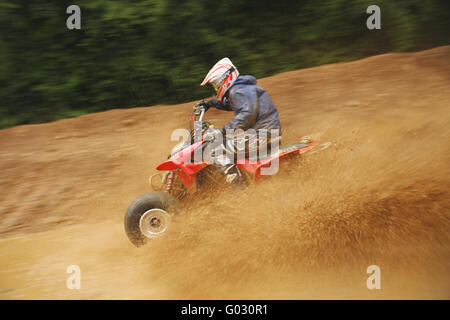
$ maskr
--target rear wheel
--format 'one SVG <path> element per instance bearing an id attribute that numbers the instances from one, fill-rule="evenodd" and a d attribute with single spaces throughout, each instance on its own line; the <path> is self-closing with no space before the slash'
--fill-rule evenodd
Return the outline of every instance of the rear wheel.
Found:
<path id="1" fill-rule="evenodd" d="M 166 193 L 162 192 L 151 192 L 139 196 L 129 207 L 125 215 L 124 223 L 125 225 L 125 230 L 130 241 L 136 246 L 140 246 L 144 244 L 150 239 L 158 238 L 166 232 L 170 224 L 173 208 L 176 200 Z"/>

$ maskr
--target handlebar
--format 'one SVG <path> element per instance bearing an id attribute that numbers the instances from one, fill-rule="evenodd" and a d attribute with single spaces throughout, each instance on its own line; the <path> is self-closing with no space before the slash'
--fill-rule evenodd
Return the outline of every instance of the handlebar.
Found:
<path id="1" fill-rule="evenodd" d="M 206 107 L 203 100 L 194 106 L 190 124 L 190 131 L 192 139 L 194 139 L 194 137 L 197 132 L 196 130 L 201 129 L 201 136 L 207 141 L 212 141 L 216 135 L 215 131 L 222 131 L 213 127 L 215 126 L 207 121 L 203 121 L 203 118 L 207 110 L 209 109 L 207 105 Z M 196 126 L 200 124 L 200 128 Z"/>
<path id="2" fill-rule="evenodd" d="M 200 122 L 203 123 L 203 118 L 206 111 L 206 109 L 202 104 L 203 101 L 194 105 L 190 123 L 190 130 L 192 137 L 193 135 L 192 133 L 194 129 L 194 125 L 196 122 Z"/>
<path id="3" fill-rule="evenodd" d="M 205 113 L 207 111 L 203 108 L 202 107 L 200 115 L 198 119 L 198 121 L 202 121 Z"/>
<path id="4" fill-rule="evenodd" d="M 202 103 L 197 103 L 194 107 L 193 113 L 194 117 L 194 121 L 202 121 L 205 113 L 206 111 L 205 107 L 200 104 Z M 199 117 L 196 119 L 197 115 Z"/>

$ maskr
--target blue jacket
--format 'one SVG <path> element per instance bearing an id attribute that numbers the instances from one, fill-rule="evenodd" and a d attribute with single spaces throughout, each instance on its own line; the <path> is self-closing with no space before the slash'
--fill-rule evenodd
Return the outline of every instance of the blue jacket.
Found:
<path id="1" fill-rule="evenodd" d="M 236 129 L 240 128 L 244 130 L 253 129 L 281 129 L 281 124 L 279 119 L 278 112 L 271 99 L 265 90 L 256 85 L 257 81 L 255 77 L 250 75 L 241 75 L 228 90 L 222 102 L 221 103 L 216 100 L 211 100 L 211 105 L 221 110 L 234 111 L 235 115 L 234 119 L 225 125 L 224 129 Z"/>

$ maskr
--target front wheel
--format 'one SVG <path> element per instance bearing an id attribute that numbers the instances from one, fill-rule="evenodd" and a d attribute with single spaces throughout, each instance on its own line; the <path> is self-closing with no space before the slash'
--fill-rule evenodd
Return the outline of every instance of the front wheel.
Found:
<path id="1" fill-rule="evenodd" d="M 129 207 L 125 215 L 124 223 L 126 232 L 128 237 L 133 244 L 138 247 L 146 243 L 150 239 L 158 238 L 166 232 L 170 224 L 171 218 L 170 212 L 175 203 L 175 199 L 166 193 L 162 192 L 151 192 L 139 196 Z"/>

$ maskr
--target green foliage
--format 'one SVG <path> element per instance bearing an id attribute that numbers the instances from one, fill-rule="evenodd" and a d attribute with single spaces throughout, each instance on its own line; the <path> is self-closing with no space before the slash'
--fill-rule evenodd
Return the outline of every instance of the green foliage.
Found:
<path id="1" fill-rule="evenodd" d="M 445 0 L 424 1 L 418 0 L 376 1 L 381 8 L 382 30 L 370 30 L 366 29 L 366 8 L 373 3 L 365 0 L 296 0 L 284 1 L 262 0 L 218 0 L 213 2 L 205 0 L 80 0 L 75 2 L 82 10 L 82 30 L 67 30 L 66 25 L 66 9 L 74 1 L 60 0 L 0 0 L 0 128 L 21 124 L 41 122 L 113 108 L 187 101 L 211 95 L 212 90 L 198 86 L 209 69 L 219 58 L 229 56 L 242 73 L 263 77 L 281 72 L 335 62 L 352 60 L 379 53 L 418 50 L 449 43 L 450 25 L 449 20 L 450 2 Z"/>

